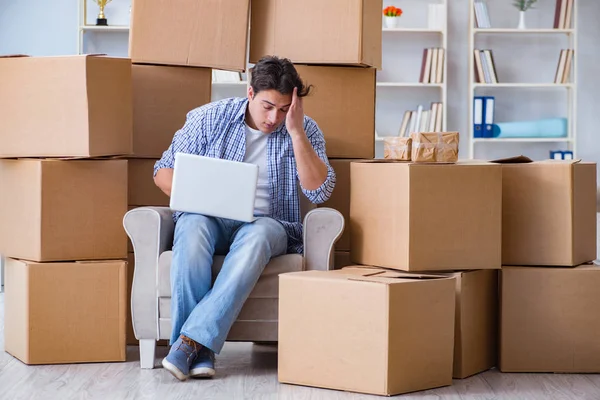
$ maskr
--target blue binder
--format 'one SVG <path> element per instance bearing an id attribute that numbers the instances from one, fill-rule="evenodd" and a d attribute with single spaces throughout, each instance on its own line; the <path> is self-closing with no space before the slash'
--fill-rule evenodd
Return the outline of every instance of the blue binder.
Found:
<path id="1" fill-rule="evenodd" d="M 474 138 L 484 138 L 484 122 L 483 118 L 485 114 L 485 106 L 484 97 L 480 96 L 475 96 L 473 102 L 473 120 L 474 134 Z"/>
<path id="2" fill-rule="evenodd" d="M 494 138 L 493 129 L 495 109 L 495 97 L 491 96 L 484 96 L 483 99 L 484 106 L 483 107 L 483 132 L 484 130 L 483 137 L 486 138 Z"/>

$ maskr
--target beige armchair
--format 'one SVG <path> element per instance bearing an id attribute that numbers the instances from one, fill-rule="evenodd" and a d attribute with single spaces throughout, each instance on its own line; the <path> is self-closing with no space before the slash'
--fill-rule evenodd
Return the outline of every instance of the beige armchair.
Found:
<path id="1" fill-rule="evenodd" d="M 174 227 L 171 210 L 164 207 L 141 207 L 130 210 L 124 217 L 124 227 L 133 245 L 135 260 L 134 275 L 131 296 L 131 310 L 133 330 L 139 342 L 141 368 L 154 368 L 156 340 L 169 339 L 172 331 L 170 313 L 170 273 Z M 289 254 L 273 258 L 264 271 L 228 335 L 227 341 L 277 342 L 278 329 L 278 275 L 287 272 L 306 270 L 327 270 L 333 268 L 334 243 L 338 240 L 344 230 L 344 217 L 337 211 L 330 208 L 315 208 L 302 196 L 301 206 L 304 217 L 304 254 Z M 219 272 L 225 256 L 215 256 L 213 266 L 213 275 Z"/>

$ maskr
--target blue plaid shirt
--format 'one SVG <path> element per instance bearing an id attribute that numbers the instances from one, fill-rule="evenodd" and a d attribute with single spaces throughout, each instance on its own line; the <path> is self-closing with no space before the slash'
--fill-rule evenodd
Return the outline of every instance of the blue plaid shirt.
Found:
<path id="1" fill-rule="evenodd" d="M 302 221 L 298 189 L 299 186 L 310 202 L 317 204 L 329 200 L 335 185 L 336 175 L 328 160 L 323 134 L 313 119 L 304 116 L 304 130 L 317 155 L 326 163 L 328 171 L 326 181 L 316 190 L 305 190 L 299 183 L 291 138 L 284 124 L 268 136 L 267 148 L 267 164 L 269 180 L 270 206 L 269 216 L 283 224 L 288 235 L 288 252 L 302 253 L 303 249 Z M 175 153 L 188 153 L 242 162 L 245 154 L 245 114 L 248 102 L 247 98 L 231 98 L 207 104 L 189 112 L 183 127 L 176 132 L 170 146 L 163 154 L 162 158 L 155 163 L 154 176 L 160 168 L 174 168 Z M 174 212 L 175 222 L 182 213 Z"/>

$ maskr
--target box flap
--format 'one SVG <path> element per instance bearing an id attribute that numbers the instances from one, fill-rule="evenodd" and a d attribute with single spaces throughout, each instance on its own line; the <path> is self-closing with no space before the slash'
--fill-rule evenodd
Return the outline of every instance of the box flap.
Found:
<path id="1" fill-rule="evenodd" d="M 436 279 L 454 279 L 456 278 L 441 275 L 412 273 L 396 271 L 382 271 L 375 274 L 364 276 L 349 276 L 347 279 L 351 281 L 361 281 L 375 283 L 392 284 L 403 283 Z"/>
<path id="2" fill-rule="evenodd" d="M 535 162 L 535 163 L 540 164 L 569 164 L 567 165 L 577 164 L 581 162 L 583 160 L 579 159 L 564 160 L 546 159 L 548 160 L 544 160 Z"/>
<path id="3" fill-rule="evenodd" d="M 517 156 L 506 158 L 494 160 L 492 162 L 496 163 L 507 164 L 528 163 L 530 163 L 534 161 L 529 158 L 525 156 L 521 155 Z"/>
<path id="4" fill-rule="evenodd" d="M 29 55 L 21 54 L 10 54 L 6 55 L 0 55 L 0 58 L 11 58 L 26 57 L 30 57 Z"/>

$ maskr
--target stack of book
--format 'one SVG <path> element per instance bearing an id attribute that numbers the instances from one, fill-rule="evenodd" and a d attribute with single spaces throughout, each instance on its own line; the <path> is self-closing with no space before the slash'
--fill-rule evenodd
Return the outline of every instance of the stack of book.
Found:
<path id="1" fill-rule="evenodd" d="M 421 83 L 443 83 L 444 63 L 444 58 L 445 52 L 443 48 L 427 48 L 423 50 L 423 56 L 419 81 Z"/>
<path id="2" fill-rule="evenodd" d="M 474 52 L 475 66 L 474 70 L 475 76 L 475 81 L 478 83 L 498 83 L 498 79 L 495 66 L 492 50 L 488 49 L 483 50 L 475 49 Z"/>
<path id="3" fill-rule="evenodd" d="M 562 84 L 569 83 L 570 79 L 574 49 L 562 49 L 560 55 L 555 77 L 554 83 L 558 84 Z"/>
<path id="4" fill-rule="evenodd" d="M 417 110 L 409 110 L 405 112 L 400 129 L 397 136 L 408 136 L 412 133 L 429 132 L 441 132 L 443 128 L 442 124 L 443 110 L 443 104 L 440 102 L 432 102 L 430 110 L 424 110 L 422 105 L 418 105 Z"/>
<path id="5" fill-rule="evenodd" d="M 556 6 L 554 24 L 554 29 L 571 29 L 572 27 L 573 4 L 573 0 L 556 0 Z"/>
<path id="6" fill-rule="evenodd" d="M 491 23 L 487 7 L 487 4 L 481 1 L 474 1 L 475 21 L 477 28 L 491 28 Z M 560 1 L 562 0 L 557 0 Z"/>

